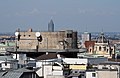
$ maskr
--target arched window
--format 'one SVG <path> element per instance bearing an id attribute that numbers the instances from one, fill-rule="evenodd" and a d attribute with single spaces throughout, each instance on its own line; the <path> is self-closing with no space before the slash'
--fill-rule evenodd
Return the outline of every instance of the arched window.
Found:
<path id="1" fill-rule="evenodd" d="M 107 53 L 109 51 L 107 48 Z"/>
<path id="2" fill-rule="evenodd" d="M 102 47 L 104 48 L 104 51 L 106 51 L 106 47 Z"/>
<path id="3" fill-rule="evenodd" d="M 91 48 L 90 51 L 91 52 L 92 52 Z"/>
<path id="4" fill-rule="evenodd" d="M 99 51 L 101 51 L 101 45 L 99 48 Z"/>

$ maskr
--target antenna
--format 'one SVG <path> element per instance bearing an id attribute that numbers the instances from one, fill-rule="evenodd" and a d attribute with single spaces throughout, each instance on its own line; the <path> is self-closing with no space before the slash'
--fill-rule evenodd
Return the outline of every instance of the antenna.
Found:
<path id="1" fill-rule="evenodd" d="M 103 29 L 102 27 L 102 31 L 103 33 Z"/>
<path id="2" fill-rule="evenodd" d="M 85 31 L 87 32 L 87 24 L 86 27 Z"/>

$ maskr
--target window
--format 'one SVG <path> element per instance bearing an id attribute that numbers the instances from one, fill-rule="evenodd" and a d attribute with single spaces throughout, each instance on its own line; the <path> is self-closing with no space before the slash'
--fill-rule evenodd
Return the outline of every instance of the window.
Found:
<path id="1" fill-rule="evenodd" d="M 99 51 L 101 51 L 101 45 L 99 48 Z"/>
<path id="2" fill-rule="evenodd" d="M 91 48 L 90 51 L 91 52 L 92 52 Z"/>
<path id="3" fill-rule="evenodd" d="M 109 52 L 108 48 L 107 51 L 108 52 Z"/>
<path id="4" fill-rule="evenodd" d="M 84 74 L 81 74 L 81 76 L 84 76 Z"/>
<path id="5" fill-rule="evenodd" d="M 5 62 L 5 66 L 7 66 L 7 62 Z"/>
<path id="6" fill-rule="evenodd" d="M 77 73 L 77 71 L 74 72 Z"/>
<path id="7" fill-rule="evenodd" d="M 69 74 L 66 72 L 63 74 L 66 76 Z"/>
<path id="8" fill-rule="evenodd" d="M 72 38 L 72 34 L 68 33 L 67 36 L 67 38 Z"/>
<path id="9" fill-rule="evenodd" d="M 96 77 L 96 73 L 92 73 L 92 77 Z"/>
<path id="10" fill-rule="evenodd" d="M 104 47 L 104 51 L 106 51 L 106 47 Z"/>

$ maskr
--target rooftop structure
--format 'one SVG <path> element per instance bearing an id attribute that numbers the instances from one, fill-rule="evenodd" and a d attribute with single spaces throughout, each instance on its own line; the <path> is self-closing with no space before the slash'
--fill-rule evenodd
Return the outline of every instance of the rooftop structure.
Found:
<path id="1" fill-rule="evenodd" d="M 23 68 L 16 70 L 12 70 L 8 71 L 0 72 L 0 78 L 39 78 L 37 74 L 36 74 L 34 70 L 30 70 L 25 68 Z"/>
<path id="2" fill-rule="evenodd" d="M 95 55 L 93 54 L 97 55 L 101 55 L 105 57 L 112 58 L 114 56 L 115 52 L 115 46 L 110 44 L 109 41 L 105 36 L 103 32 L 102 31 L 96 41 L 87 41 L 86 40 L 85 45 L 88 50 L 87 54 L 88 52 L 88 54 L 92 54 Z"/>
<path id="3" fill-rule="evenodd" d="M 96 54 L 100 54 L 106 56 L 104 57 L 108 57 L 111 58 L 113 53 L 114 54 L 115 54 L 114 50 L 115 50 L 114 46 L 112 46 L 108 43 L 110 42 L 105 38 L 103 31 L 97 39 L 97 42 L 95 43 L 94 50 Z"/>
<path id="4" fill-rule="evenodd" d="M 105 33 L 101 32 L 99 37 L 97 39 L 97 43 L 108 43 L 108 41 L 104 35 L 104 34 Z"/>
<path id="5" fill-rule="evenodd" d="M 77 57 L 77 52 L 79 52 L 78 48 L 77 47 L 77 32 L 72 30 L 66 30 L 62 31 L 50 32 L 46 31 L 48 32 L 35 32 L 31 29 L 27 30 L 29 31 L 20 31 L 20 30 L 15 33 L 16 37 L 16 47 L 11 49 L 11 48 L 6 50 L 9 52 L 15 52 L 19 53 L 23 52 L 26 53 L 24 52 L 29 53 L 33 53 L 38 52 L 35 54 L 40 53 L 42 53 L 43 54 L 47 52 L 53 52 L 62 53 L 67 55 L 69 54 L 65 54 L 68 52 L 71 56 L 72 57 Z M 73 54 L 70 54 L 71 53 Z"/>

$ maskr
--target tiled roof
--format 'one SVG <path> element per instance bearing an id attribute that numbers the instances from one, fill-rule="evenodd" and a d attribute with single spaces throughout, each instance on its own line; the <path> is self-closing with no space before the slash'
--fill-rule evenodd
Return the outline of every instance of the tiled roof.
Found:
<path id="1" fill-rule="evenodd" d="M 72 73 L 67 77 L 79 77 L 80 75 L 80 73 Z"/>
<path id="2" fill-rule="evenodd" d="M 22 77 L 23 72 L 10 72 L 10 71 L 3 76 L 0 78 L 20 78 L 21 75 Z"/>
<path id="3" fill-rule="evenodd" d="M 25 68 L 21 68 L 17 70 L 14 70 L 14 72 L 34 72 L 34 70 L 30 70 Z"/>
<path id="4" fill-rule="evenodd" d="M 0 78 L 2 78 L 2 76 L 7 72 L 3 71 L 5 72 L 0 72 Z"/>
<path id="5" fill-rule="evenodd" d="M 58 58 L 57 55 L 57 53 L 47 53 L 49 54 L 44 54 L 36 58 L 38 60 L 42 60 L 53 59 Z M 60 55 L 60 57 L 64 57 L 66 56 Z"/>
<path id="6" fill-rule="evenodd" d="M 0 61 L 7 61 L 5 60 L 10 61 L 14 61 L 16 59 L 14 59 L 10 56 L 0 56 Z"/>
<path id="7" fill-rule="evenodd" d="M 7 72 L 8 71 L 4 72 L 0 72 L 0 78 L 20 78 L 20 76 L 24 73 L 22 72 L 15 72 L 11 71 Z"/>
<path id="8" fill-rule="evenodd" d="M 94 46 L 96 41 L 85 41 L 85 46 L 88 50 L 88 48 Z"/>
<path id="9" fill-rule="evenodd" d="M 20 78 L 23 74 L 25 72 L 34 72 L 34 70 L 30 70 L 25 68 L 20 68 L 22 69 L 15 70 L 5 71 L 7 72 L 3 71 L 5 72 L 0 72 L 0 78 Z"/>

